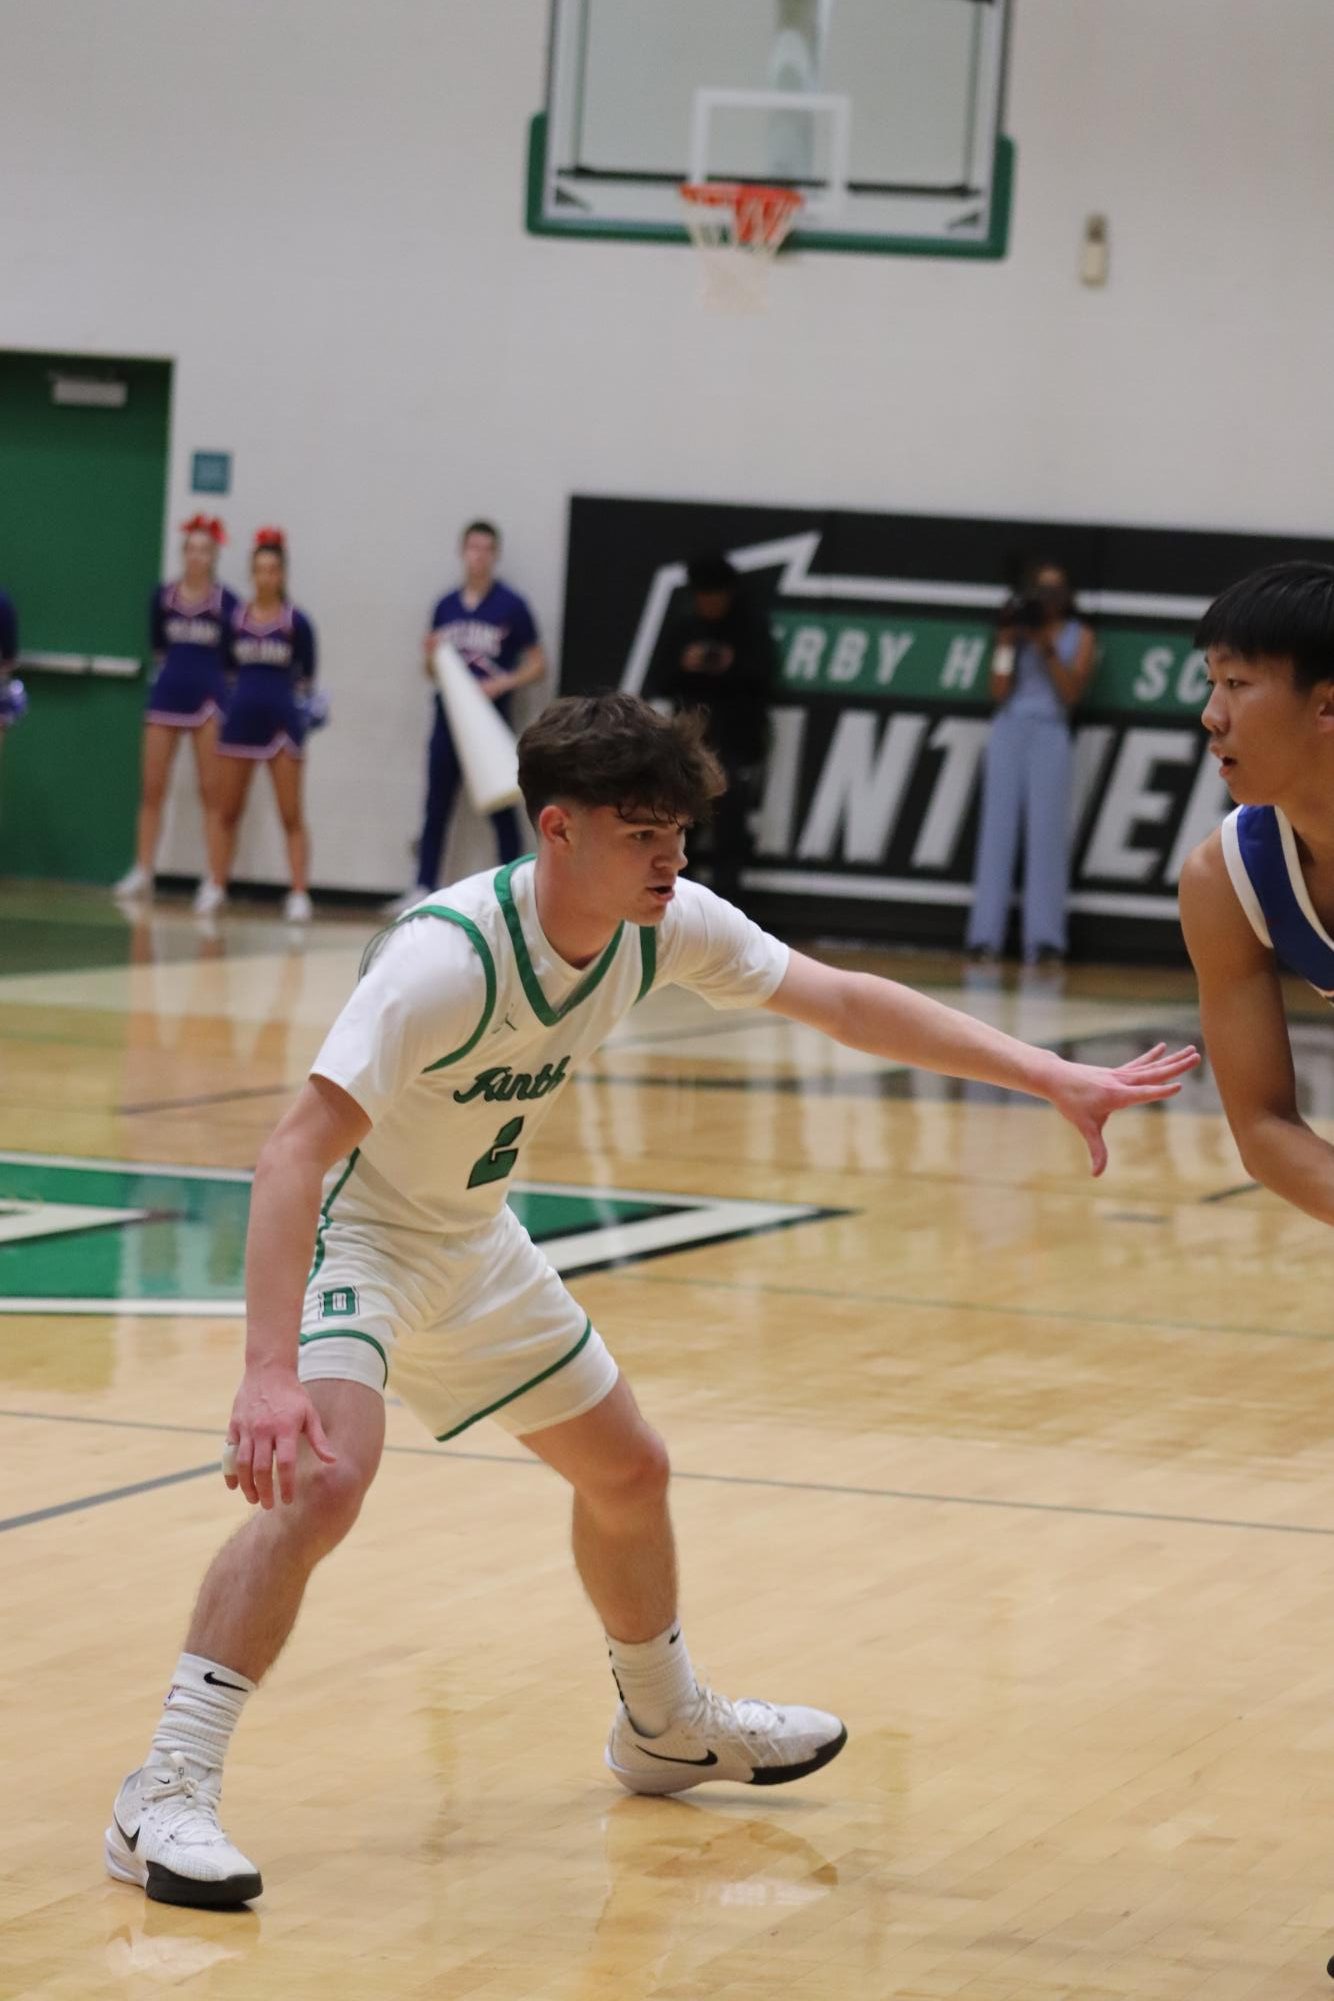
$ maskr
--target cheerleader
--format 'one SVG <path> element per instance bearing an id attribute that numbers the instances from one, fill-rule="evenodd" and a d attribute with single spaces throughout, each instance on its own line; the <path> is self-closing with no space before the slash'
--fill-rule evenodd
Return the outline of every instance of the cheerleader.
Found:
<path id="1" fill-rule="evenodd" d="M 19 649 L 17 612 L 11 598 L 0 588 L 0 746 L 3 742 L 6 730 L 22 719 L 27 707 L 27 699 L 23 684 L 16 676 Z"/>
<path id="2" fill-rule="evenodd" d="M 150 642 L 156 670 L 149 694 L 143 743 L 141 790 L 134 866 L 116 883 L 113 894 L 127 898 L 151 894 L 163 803 L 171 770 L 183 733 L 191 736 L 204 821 L 210 878 L 222 853 L 216 737 L 226 701 L 225 640 L 239 600 L 216 580 L 217 555 L 226 538 L 222 522 L 197 513 L 184 526 L 182 578 L 157 588 L 150 605 Z M 196 910 L 208 909 L 206 876 L 196 896 Z"/>
<path id="3" fill-rule="evenodd" d="M 263 527 L 256 536 L 252 559 L 253 599 L 232 617 L 226 650 L 235 679 L 219 741 L 221 841 L 211 880 L 201 892 L 201 907 L 212 912 L 225 901 L 239 824 L 256 762 L 267 762 L 287 846 L 291 884 L 284 911 L 289 922 L 306 922 L 312 914 L 307 887 L 308 841 L 302 807 L 302 764 L 305 738 L 311 723 L 308 700 L 316 669 L 315 634 L 309 619 L 287 599 L 286 543 L 281 529 Z"/>

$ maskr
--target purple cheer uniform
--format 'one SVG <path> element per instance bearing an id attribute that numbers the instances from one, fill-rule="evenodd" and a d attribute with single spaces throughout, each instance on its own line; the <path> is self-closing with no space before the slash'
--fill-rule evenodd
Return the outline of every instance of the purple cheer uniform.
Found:
<path id="1" fill-rule="evenodd" d="M 224 715 L 227 703 L 225 656 L 226 636 L 239 602 L 233 593 L 216 583 L 204 599 L 192 602 L 185 598 L 180 582 L 165 584 L 154 592 L 150 612 L 151 649 L 160 662 L 148 696 L 147 721 L 187 731 L 202 727 L 211 717 Z"/>
<path id="2" fill-rule="evenodd" d="M 227 634 L 227 659 L 235 678 L 218 744 L 221 755 L 267 760 L 284 753 L 300 760 L 308 725 L 298 705 L 298 688 L 314 679 L 316 668 L 315 632 L 305 613 L 286 602 L 271 620 L 261 620 L 252 606 L 237 608 Z"/>

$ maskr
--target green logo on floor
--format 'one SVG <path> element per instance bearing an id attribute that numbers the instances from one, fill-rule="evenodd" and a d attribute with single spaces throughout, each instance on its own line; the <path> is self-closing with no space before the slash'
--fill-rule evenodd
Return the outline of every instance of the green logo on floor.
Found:
<path id="1" fill-rule="evenodd" d="M 244 1249 L 250 1187 L 249 1173 L 0 1152 L 0 1314 L 110 1314 L 235 1318 L 242 1312 Z M 528 1231 L 562 1274 L 600 1268 L 803 1222 L 831 1213 L 814 1205 L 771 1203 L 531 1182 L 516 1184 L 509 1201 Z"/>

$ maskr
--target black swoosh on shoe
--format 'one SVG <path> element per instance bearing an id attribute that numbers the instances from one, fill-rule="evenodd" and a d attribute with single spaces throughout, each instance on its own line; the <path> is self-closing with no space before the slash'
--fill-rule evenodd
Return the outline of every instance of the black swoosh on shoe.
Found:
<path id="1" fill-rule="evenodd" d="M 118 1817 L 113 1814 L 113 1818 L 118 1832 L 128 1849 L 132 1852 L 136 1849 L 141 1828 L 137 1828 L 132 1836 L 128 1834 L 119 1821 Z"/>
<path id="2" fill-rule="evenodd" d="M 644 1754 L 660 1762 L 668 1762 L 679 1765 L 706 1768 L 714 1766 L 718 1763 L 717 1755 L 711 1749 L 703 1758 L 687 1758 L 671 1755 L 654 1753 L 642 1744 L 637 1744 L 637 1748 Z"/>

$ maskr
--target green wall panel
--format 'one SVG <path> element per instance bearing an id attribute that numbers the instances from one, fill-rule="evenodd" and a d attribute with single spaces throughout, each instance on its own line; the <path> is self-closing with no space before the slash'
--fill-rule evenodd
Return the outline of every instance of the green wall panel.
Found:
<path id="1" fill-rule="evenodd" d="M 0 582 L 18 605 L 22 650 L 147 658 L 147 602 L 159 570 L 166 485 L 171 364 L 56 355 L 0 354 Z M 31 693 L 31 712 L 0 753 L 0 873 L 104 883 L 115 880 L 131 859 L 144 695 L 143 671 L 130 680 L 24 670 Z M 74 374 L 109 372 L 128 384 L 128 403 L 120 410 L 58 406 L 51 401 L 51 375 L 58 369 Z"/>

